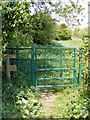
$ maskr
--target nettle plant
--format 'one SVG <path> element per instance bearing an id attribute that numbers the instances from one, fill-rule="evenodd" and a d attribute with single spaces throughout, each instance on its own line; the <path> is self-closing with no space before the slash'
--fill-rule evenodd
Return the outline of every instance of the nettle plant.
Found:
<path id="1" fill-rule="evenodd" d="M 13 80 L 9 80 L 8 83 L 4 81 L 3 84 L 2 101 L 3 99 L 2 106 L 2 112 L 3 118 L 9 118 L 7 117 L 12 118 L 38 118 L 42 112 L 42 105 L 39 99 L 40 99 L 40 95 L 38 91 L 38 89 L 31 87 L 29 89 L 27 82 L 28 81 L 22 80 L 18 80 L 19 79 L 12 81 Z"/>
<path id="2" fill-rule="evenodd" d="M 75 119 L 82 118 L 86 118 L 88 115 L 88 99 L 86 94 L 87 94 L 87 91 L 84 91 L 85 92 L 84 94 L 83 91 L 83 90 L 80 88 L 80 89 L 76 91 L 78 92 L 73 93 L 71 98 L 69 98 L 70 100 L 69 104 L 67 104 L 68 109 L 66 110 L 67 114 L 67 118 L 69 116 L 71 118 L 77 118 Z"/>
<path id="3" fill-rule="evenodd" d="M 37 94 L 37 93 L 32 87 L 32 91 L 31 89 L 28 89 L 28 91 L 20 91 L 20 93 L 16 96 L 17 100 L 15 106 L 15 107 L 18 112 L 19 114 L 20 112 L 20 117 L 25 118 L 34 118 L 39 117 L 41 112 L 42 112 L 42 106 L 38 99 L 37 99 L 35 94 Z"/>

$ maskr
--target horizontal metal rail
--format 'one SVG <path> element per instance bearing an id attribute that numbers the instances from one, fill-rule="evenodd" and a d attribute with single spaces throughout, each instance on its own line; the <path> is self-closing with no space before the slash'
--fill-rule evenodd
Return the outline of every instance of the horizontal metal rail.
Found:
<path id="1" fill-rule="evenodd" d="M 19 48 L 18 46 L 18 50 L 23 50 L 26 49 L 24 50 L 29 50 L 33 47 L 28 48 L 30 47 L 26 48 Z M 15 48 L 7 47 L 9 48 L 5 48 L 8 49 L 17 50 L 17 48 L 13 47 Z"/>
<path id="2" fill-rule="evenodd" d="M 63 60 L 74 60 L 74 58 L 61 58 L 63 59 L 59 58 L 49 58 L 49 60 L 53 60 L 51 61 L 55 60 L 56 61 Z M 31 60 L 31 58 L 12 58 L 14 59 L 10 58 L 13 60 Z M 47 58 L 39 58 L 36 60 L 47 60 Z"/>
<path id="3" fill-rule="evenodd" d="M 60 47 L 58 46 L 54 46 L 50 47 L 50 49 L 55 49 L 53 48 L 57 49 L 55 48 L 60 49 L 61 47 L 60 45 Z M 75 47 L 62 47 L 63 50 L 64 49 L 75 49 Z M 38 49 L 47 49 L 47 46 L 45 47 L 41 48 L 43 47 L 39 48 L 35 48 Z"/>
<path id="4" fill-rule="evenodd" d="M 75 84 L 62 84 L 60 85 L 42 85 L 38 86 L 37 84 L 37 88 L 47 88 L 54 87 L 58 87 L 63 86 L 61 87 L 73 86 L 77 86 L 79 84 L 73 85 Z"/>
<path id="5" fill-rule="evenodd" d="M 49 58 L 49 60 L 58 60 L 56 61 L 63 60 L 74 60 L 76 58 Z M 37 60 L 47 60 L 47 58 L 37 58 Z"/>
<path id="6" fill-rule="evenodd" d="M 63 77 L 61 78 L 37 78 L 37 80 L 63 80 L 70 79 L 74 79 L 74 77 Z"/>
<path id="7" fill-rule="evenodd" d="M 75 70 L 75 68 L 45 68 L 43 69 L 37 69 L 37 71 L 46 71 L 59 70 Z"/>

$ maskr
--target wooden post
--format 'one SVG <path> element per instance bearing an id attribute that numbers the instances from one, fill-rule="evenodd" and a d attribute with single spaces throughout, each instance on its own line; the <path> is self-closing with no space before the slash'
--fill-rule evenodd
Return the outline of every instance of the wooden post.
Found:
<path id="1" fill-rule="evenodd" d="M 9 63 L 10 58 L 16 58 L 16 55 L 12 54 L 12 55 L 7 54 L 6 59 L 6 72 L 7 78 L 10 78 L 10 71 L 16 71 L 16 65 L 10 65 L 10 61 Z"/>

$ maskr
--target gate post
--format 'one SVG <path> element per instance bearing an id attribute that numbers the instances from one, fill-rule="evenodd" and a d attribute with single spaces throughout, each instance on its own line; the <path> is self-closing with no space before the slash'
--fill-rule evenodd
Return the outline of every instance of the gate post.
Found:
<path id="1" fill-rule="evenodd" d="M 31 83 L 33 87 L 34 85 L 34 47 L 32 47 L 31 50 Z"/>
<path id="2" fill-rule="evenodd" d="M 82 54 L 82 50 L 80 48 L 79 55 L 79 84 L 78 84 L 80 87 L 81 79 L 81 72 L 82 66 L 81 61 L 82 57 L 81 52 Z"/>
<path id="3" fill-rule="evenodd" d="M 12 71 L 16 71 L 17 67 L 16 69 L 16 65 L 10 65 L 10 61 L 9 63 L 11 57 L 12 58 L 16 58 L 16 55 L 12 54 L 7 54 L 6 59 L 6 71 L 7 79 L 11 77 L 10 72 Z"/>
<path id="4" fill-rule="evenodd" d="M 74 48 L 74 85 L 76 85 L 76 48 Z"/>

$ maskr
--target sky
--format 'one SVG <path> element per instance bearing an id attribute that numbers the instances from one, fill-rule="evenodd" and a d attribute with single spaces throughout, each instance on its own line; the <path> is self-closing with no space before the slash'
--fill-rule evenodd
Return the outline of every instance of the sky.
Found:
<path id="1" fill-rule="evenodd" d="M 85 18 L 84 16 L 83 21 L 79 27 L 82 29 L 86 28 L 87 26 L 88 28 L 88 2 L 90 2 L 90 0 L 78 0 L 84 9 L 83 12 L 85 14 Z M 77 0 L 72 0 L 75 2 L 77 2 Z M 67 0 L 61 0 L 64 1 L 69 1 Z M 63 21 L 62 20 L 62 22 L 63 22 Z"/>
<path id="2" fill-rule="evenodd" d="M 90 0 L 78 0 L 80 4 L 81 4 L 83 8 L 85 8 L 83 11 L 83 12 L 85 16 L 83 19 L 83 21 L 79 27 L 82 29 L 86 28 L 87 26 L 88 28 L 88 2 L 90 2 Z M 67 2 L 67 4 L 69 0 L 60 0 L 63 2 Z M 52 0 L 53 4 L 54 3 L 58 0 Z M 75 2 L 77 2 L 77 0 L 72 0 Z M 61 23 L 60 24 L 64 22 L 66 21 L 61 21 Z M 32 7 L 32 11 L 34 10 Z M 37 0 L 34 1 L 37 2 Z M 42 0 L 42 1 L 43 1 L 44 0 Z M 32 12 L 32 13 L 33 13 L 34 12 Z"/>
<path id="3" fill-rule="evenodd" d="M 79 27 L 82 29 L 86 28 L 87 26 L 88 28 L 88 3 L 90 0 L 82 0 L 81 2 L 82 6 L 86 9 L 82 12 L 86 15 L 85 16 L 83 19 L 82 25 Z"/>

